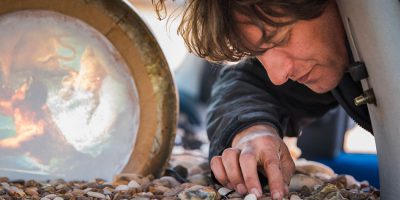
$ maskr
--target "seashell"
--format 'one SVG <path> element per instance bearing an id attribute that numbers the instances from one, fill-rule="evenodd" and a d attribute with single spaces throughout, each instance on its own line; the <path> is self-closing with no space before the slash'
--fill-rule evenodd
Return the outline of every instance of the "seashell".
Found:
<path id="1" fill-rule="evenodd" d="M 321 185 L 323 182 L 321 180 L 302 174 L 294 174 L 296 175 L 292 176 L 289 186 L 289 190 L 292 191 L 299 191 L 301 190 L 303 186 L 305 186 L 311 190 L 313 189 L 315 185 Z"/>
<path id="2" fill-rule="evenodd" d="M 328 175 L 334 177 L 335 175 L 334 171 L 329 167 L 321 163 L 313 161 L 308 161 L 304 159 L 300 159 L 296 161 L 295 160 L 296 170 L 297 171 L 301 173 L 310 175 L 318 173 L 323 173 Z"/>

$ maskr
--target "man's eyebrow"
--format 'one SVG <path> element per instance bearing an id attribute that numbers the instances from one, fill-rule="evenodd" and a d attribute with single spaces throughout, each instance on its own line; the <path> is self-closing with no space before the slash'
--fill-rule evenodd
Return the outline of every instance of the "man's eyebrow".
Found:
<path id="1" fill-rule="evenodd" d="M 274 41 L 275 37 L 279 34 L 279 31 L 278 30 L 272 31 L 270 32 L 272 36 L 267 39 L 265 36 L 266 35 L 269 33 L 263 34 L 259 41 L 257 41 L 257 45 L 260 46 L 264 45 L 264 44 L 268 45 L 269 44 L 273 44 L 273 46 L 272 47 L 268 47 L 268 49 L 273 47 L 281 45 L 285 45 L 289 40 L 291 35 L 292 29 L 293 28 L 288 28 L 290 29 L 284 30 L 283 36 L 278 38 L 278 40 Z"/>

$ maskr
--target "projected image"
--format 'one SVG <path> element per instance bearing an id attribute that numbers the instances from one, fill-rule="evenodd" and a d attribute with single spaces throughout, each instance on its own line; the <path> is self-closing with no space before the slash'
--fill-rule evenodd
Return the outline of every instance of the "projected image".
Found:
<path id="1" fill-rule="evenodd" d="M 83 22 L 77 19 L 54 12 L 53 11 L 23 11 L 0 16 L 0 156 L 0 174 L 11 175 L 15 177 L 28 173 L 43 178 L 56 177 L 72 179 L 80 179 L 109 176 L 120 171 L 129 159 L 134 143 L 139 121 L 139 111 L 138 97 L 134 81 L 125 62 L 109 41 L 100 33 Z"/>

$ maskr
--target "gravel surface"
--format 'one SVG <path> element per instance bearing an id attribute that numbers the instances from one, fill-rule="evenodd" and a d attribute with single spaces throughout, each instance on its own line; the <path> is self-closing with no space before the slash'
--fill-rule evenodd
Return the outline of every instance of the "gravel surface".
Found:
<path id="1" fill-rule="evenodd" d="M 108 182 L 101 179 L 97 179 L 90 181 L 75 181 L 67 182 L 63 180 L 54 180 L 42 182 L 31 180 L 10 180 L 5 177 L 0 177 L 0 199 L 31 199 L 46 200 L 51 199 L 55 200 L 68 199 L 84 200 L 87 199 L 134 199 L 138 200 L 157 199 L 171 200 L 176 199 L 190 200 L 207 199 L 218 199 L 251 200 L 256 199 L 254 195 L 242 195 L 228 188 L 212 183 L 206 157 L 199 156 L 199 153 L 192 151 L 184 151 L 173 155 L 170 162 L 171 167 L 166 171 L 165 176 L 156 178 L 152 176 L 143 176 L 132 174 L 122 174 L 115 176 L 114 180 Z M 379 199 L 379 190 L 371 186 L 365 181 L 359 182 L 349 175 L 337 175 L 329 168 L 319 163 L 302 160 L 296 163 L 297 169 L 296 173 L 293 177 L 289 187 L 291 194 L 285 198 L 292 200 L 304 199 L 309 200 L 316 200 L 325 199 L 330 200 L 349 199 L 372 200 Z M 267 185 L 263 192 L 263 200 L 271 199 Z"/>

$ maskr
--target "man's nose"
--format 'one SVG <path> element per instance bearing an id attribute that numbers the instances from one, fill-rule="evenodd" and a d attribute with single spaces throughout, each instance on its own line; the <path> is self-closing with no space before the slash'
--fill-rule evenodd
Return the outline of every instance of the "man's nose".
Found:
<path id="1" fill-rule="evenodd" d="M 286 83 L 288 79 L 295 77 L 296 71 L 295 60 L 291 56 L 284 52 L 276 51 L 275 49 L 271 49 L 259 56 L 257 56 L 257 58 L 262 64 L 267 72 L 268 75 L 272 83 L 276 85 L 280 85 Z"/>

